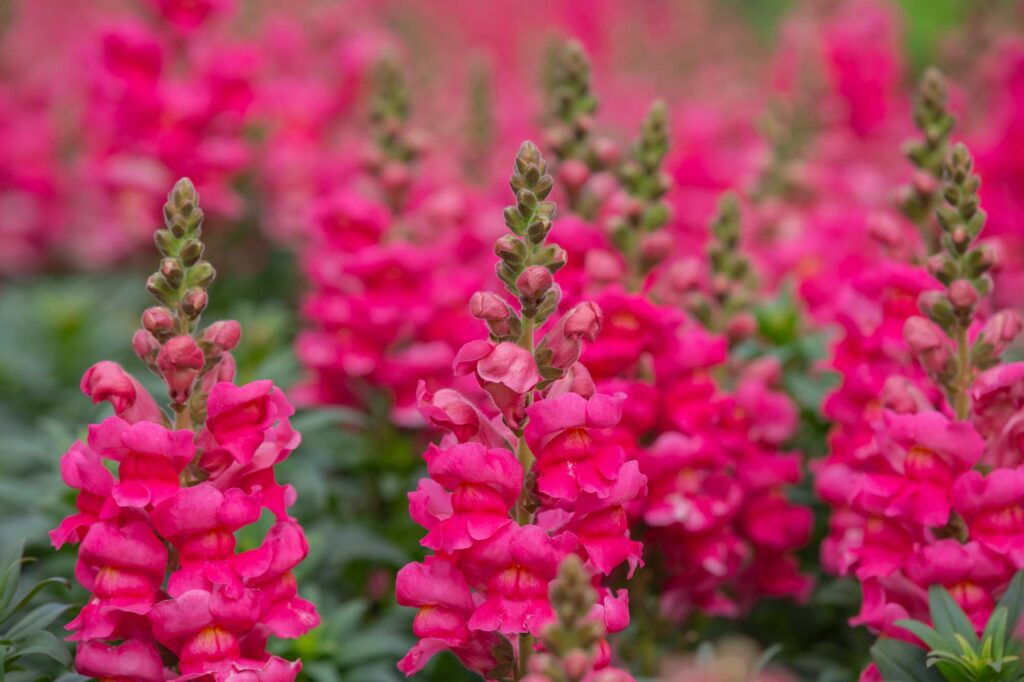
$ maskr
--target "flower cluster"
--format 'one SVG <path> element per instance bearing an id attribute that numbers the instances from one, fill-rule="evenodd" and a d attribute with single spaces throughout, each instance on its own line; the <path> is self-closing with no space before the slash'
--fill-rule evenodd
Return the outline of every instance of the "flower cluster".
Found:
<path id="1" fill-rule="evenodd" d="M 1000 365 L 1000 357 L 1022 328 L 1016 311 L 991 312 L 984 304 L 993 287 L 990 272 L 995 262 L 990 246 L 976 243 L 987 218 L 978 201 L 980 181 L 967 148 L 959 143 L 949 151 L 939 142 L 952 129 L 937 74 L 926 75 L 922 98 L 932 114 L 918 123 L 942 162 L 941 181 L 935 193 L 945 201 L 934 212 L 939 227 L 938 250 L 927 260 L 927 272 L 903 265 L 903 295 L 886 301 L 883 287 L 867 293 L 882 310 L 874 319 L 879 336 L 888 335 L 889 356 L 873 363 L 870 355 L 852 364 L 843 387 L 848 390 L 854 374 L 861 376 L 860 406 L 852 400 L 847 422 L 840 420 L 832 452 L 818 473 L 817 486 L 822 497 L 834 507 L 829 540 L 822 549 L 827 568 L 859 578 L 864 597 L 860 613 L 854 620 L 888 636 L 916 640 L 894 622 L 911 617 L 928 619 L 927 588 L 935 584 L 946 587 L 980 633 L 1014 571 L 1024 566 L 1014 548 L 1020 525 L 1019 451 L 1014 434 L 1021 403 L 1014 397 L 1020 370 L 1017 363 Z M 917 361 L 920 372 L 901 364 L 898 353 Z M 924 146 L 910 146 L 912 161 Z M 915 295 L 920 315 L 910 310 Z"/>
<path id="2" fill-rule="evenodd" d="M 628 624 L 628 594 L 601 586 L 602 579 L 624 563 L 630 573 L 641 563 L 641 546 L 629 536 L 627 508 L 645 495 L 646 479 L 611 433 L 620 420 L 624 396 L 601 394 L 579 358 L 583 342 L 594 342 L 601 328 L 602 312 L 593 302 L 579 303 L 550 324 L 562 294 L 551 276 L 565 264 L 565 251 L 547 241 L 556 205 L 546 199 L 554 184 L 539 150 L 528 141 L 519 148 L 510 184 L 517 201 L 503 213 L 510 233 L 497 240 L 498 276 L 519 306 L 492 292 L 477 292 L 470 302 L 473 315 L 486 323 L 491 338 L 464 344 L 454 359 L 455 374 L 473 377 L 488 397 L 483 406 L 453 389 L 420 390 L 421 410 L 430 423 L 446 432 L 439 445 L 431 445 L 424 454 L 428 476 L 410 496 L 410 515 L 428 531 L 421 544 L 435 552 L 423 562 L 406 565 L 396 577 L 398 602 L 418 609 L 413 631 L 421 640 L 398 665 L 406 674 L 416 673 L 436 651 L 451 650 L 469 668 L 490 679 L 522 679 L 541 634 L 555 616 L 548 592 L 560 565 L 569 555 L 579 555 L 598 593 L 589 615 L 607 632 L 618 632 Z M 597 657 L 586 669 L 607 669 L 611 651 L 602 639 Z M 547 328 L 538 342 L 534 336 Z"/>
<path id="3" fill-rule="evenodd" d="M 75 442 L 60 462 L 66 485 L 77 490 L 77 510 L 50 533 L 54 546 L 79 545 L 75 575 L 92 597 L 69 627 L 78 646 L 75 664 L 79 673 L 103 679 L 161 682 L 165 680 L 294 680 L 302 664 L 273 657 L 265 650 L 269 636 L 296 638 L 319 623 L 314 606 L 298 596 L 293 570 L 309 552 L 301 526 L 287 513 L 296 491 L 276 481 L 274 467 L 291 453 L 301 440 L 288 421 L 294 410 L 280 390 L 267 380 L 235 385 L 235 365 L 230 351 L 240 342 L 241 330 L 236 321 L 218 321 L 195 333 L 214 274 L 200 240 L 203 215 L 193 183 L 183 178 L 170 193 L 164 209 L 166 228 L 156 233 L 156 243 L 164 257 L 146 286 L 161 304 L 146 311 L 132 344 L 136 354 L 166 384 L 172 413 L 165 412 L 140 382 L 114 362 L 100 361 L 85 373 L 80 387 L 95 403 L 108 402 L 116 414 L 90 427 L 86 442 Z M 274 521 L 260 545 L 240 552 L 235 532 L 260 520 L 266 509 Z"/>
<path id="4" fill-rule="evenodd" d="M 728 346 L 752 335 L 755 324 L 749 309 L 754 287 L 752 266 L 739 250 L 740 221 L 736 199 L 727 196 L 711 226 L 708 273 L 698 261 L 676 252 L 670 232 L 676 222 L 665 200 L 673 184 L 662 168 L 669 146 L 666 106 L 658 101 L 644 119 L 638 139 L 616 167 L 617 181 L 598 220 L 576 214 L 588 245 L 574 244 L 586 255 L 578 289 L 592 295 L 605 314 L 602 337 L 587 347 L 583 359 L 599 390 L 626 393 L 625 418 L 614 428 L 614 437 L 650 481 L 647 502 L 629 508 L 634 521 L 645 527 L 645 541 L 659 556 L 658 590 L 665 612 L 680 621 L 695 611 L 736 617 L 763 596 L 806 597 L 811 581 L 800 573 L 794 552 L 810 540 L 811 512 L 787 501 L 784 489 L 802 479 L 800 456 L 781 449 L 796 428 L 797 410 L 777 388 L 780 364 L 767 359 L 749 363 L 728 361 Z M 589 89 L 577 89 L 576 97 L 586 103 L 596 101 Z"/>
<path id="5" fill-rule="evenodd" d="M 473 265 L 484 244 L 467 229 L 468 209 L 464 193 L 436 176 L 426 180 L 415 173 L 422 153 L 422 135 L 410 126 L 410 96 L 394 57 L 382 58 L 374 72 L 371 108 L 375 142 L 365 152 L 364 171 L 312 204 L 311 217 L 314 229 L 305 252 L 305 264 L 313 287 L 302 308 L 311 324 L 298 339 L 297 353 L 312 375 L 301 391 L 302 401 L 320 404 L 372 405 L 376 390 L 384 389 L 394 423 L 409 427 L 423 425 L 416 407 L 416 380 L 425 380 L 432 389 L 444 384 L 459 346 L 473 337 L 474 320 L 464 311 L 464 302 L 482 282 Z"/>

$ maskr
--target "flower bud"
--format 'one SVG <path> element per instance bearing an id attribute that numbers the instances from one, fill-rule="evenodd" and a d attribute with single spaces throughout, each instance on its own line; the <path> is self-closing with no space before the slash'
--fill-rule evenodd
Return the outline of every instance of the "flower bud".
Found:
<path id="1" fill-rule="evenodd" d="M 145 329 L 138 329 L 133 336 L 131 344 L 133 351 L 138 358 L 148 365 L 153 364 L 157 354 L 162 346 L 154 335 Z"/>
<path id="2" fill-rule="evenodd" d="M 910 414 L 932 409 L 930 401 L 918 387 L 908 378 L 893 375 L 889 377 L 884 384 L 880 397 L 881 402 L 884 408 L 902 414 Z"/>
<path id="3" fill-rule="evenodd" d="M 645 236 L 640 246 L 642 256 L 647 261 L 653 263 L 661 262 L 671 254 L 673 246 L 673 240 L 670 234 L 662 229 Z"/>
<path id="4" fill-rule="evenodd" d="M 202 341 L 217 350 L 216 354 L 232 350 L 239 344 L 242 334 L 242 330 L 240 324 L 234 320 L 223 320 L 212 323 L 203 331 Z"/>
<path id="5" fill-rule="evenodd" d="M 551 273 L 546 267 L 538 265 L 534 265 L 526 268 L 516 280 L 516 286 L 523 295 L 531 299 L 538 299 L 549 290 L 553 282 L 553 278 Z"/>
<path id="6" fill-rule="evenodd" d="M 912 180 L 912 184 L 916 192 L 922 195 L 930 195 L 937 191 L 939 187 L 939 181 L 930 173 L 920 170 L 914 173 Z"/>
<path id="7" fill-rule="evenodd" d="M 134 382 L 121 366 L 116 363 L 108 361 L 101 361 L 88 369 L 80 382 L 80 389 L 87 396 L 91 398 L 94 404 L 104 401 L 109 401 L 117 413 L 122 413 L 136 401 L 136 391 Z M 139 329 L 140 333 L 147 333 Z"/>
<path id="8" fill-rule="evenodd" d="M 583 679 L 587 672 L 590 672 L 592 664 L 589 656 L 582 650 L 578 648 L 574 648 L 565 654 L 562 660 L 563 669 L 570 680 Z"/>
<path id="9" fill-rule="evenodd" d="M 501 260 L 511 264 L 518 264 L 522 262 L 526 255 L 526 248 L 525 243 L 514 235 L 507 234 L 496 240 L 494 248 L 494 252 Z"/>
<path id="10" fill-rule="evenodd" d="M 507 304 L 496 294 L 492 292 L 475 292 L 470 299 L 470 309 L 471 315 L 475 318 L 490 322 L 502 321 L 509 318 L 510 312 Z"/>
<path id="11" fill-rule="evenodd" d="M 582 338 L 590 342 L 594 342 L 600 333 L 603 322 L 603 311 L 595 302 L 585 301 L 573 307 L 564 317 L 564 334 L 568 337 Z"/>
<path id="12" fill-rule="evenodd" d="M 985 324 L 979 335 L 981 340 L 993 346 L 993 356 L 999 357 L 1020 333 L 1022 329 L 1022 322 L 1020 314 L 1016 310 L 1009 309 L 997 312 Z"/>
<path id="13" fill-rule="evenodd" d="M 214 280 L 216 273 L 212 265 L 206 261 L 198 261 L 190 270 L 188 274 L 188 281 L 190 285 L 202 288 L 207 288 Z"/>
<path id="14" fill-rule="evenodd" d="M 735 342 L 750 338 L 757 330 L 757 323 L 752 313 L 743 312 L 736 315 L 727 323 L 725 332 L 729 340 Z"/>
<path id="15" fill-rule="evenodd" d="M 608 251 L 597 249 L 587 250 L 585 255 L 584 270 L 589 280 L 598 283 L 611 283 L 621 281 L 625 275 L 623 266 L 620 259 L 615 255 Z"/>
<path id="16" fill-rule="evenodd" d="M 182 311 L 187 315 L 194 318 L 202 314 L 208 303 L 208 295 L 205 289 L 196 287 L 189 290 L 182 299 L 181 304 Z"/>
<path id="17" fill-rule="evenodd" d="M 558 176 L 559 182 L 563 183 L 570 191 L 577 190 L 585 184 L 590 176 L 590 169 L 583 161 L 576 159 L 570 159 L 563 162 L 558 171 Z"/>
<path id="18" fill-rule="evenodd" d="M 174 325 L 174 320 L 171 311 L 165 307 L 155 306 L 145 310 L 142 316 L 142 324 L 145 329 L 154 335 L 158 336 L 171 331 Z"/>
<path id="19" fill-rule="evenodd" d="M 948 339 L 940 327 L 927 319 L 919 316 L 909 317 L 904 326 L 904 339 L 913 352 L 919 359 L 922 365 L 931 373 L 937 373 L 943 370 L 951 355 Z"/>
<path id="20" fill-rule="evenodd" d="M 969 308 L 977 302 L 978 298 L 978 293 L 972 284 L 966 280 L 958 279 L 951 283 L 948 292 L 948 296 L 951 303 L 958 308 L 964 309 Z"/>
<path id="21" fill-rule="evenodd" d="M 613 139 L 606 137 L 597 138 L 593 143 L 593 152 L 602 168 L 609 168 L 618 163 L 620 156 L 620 151 L 619 146 Z"/>
<path id="22" fill-rule="evenodd" d="M 869 217 L 867 224 L 867 229 L 870 236 L 880 244 L 889 247 L 893 247 L 901 245 L 904 240 L 904 236 L 899 223 L 886 214 L 882 213 L 876 213 Z"/>
<path id="23" fill-rule="evenodd" d="M 185 403 L 191 394 L 193 384 L 204 364 L 205 360 L 204 355 L 198 345 L 192 337 L 187 335 L 174 336 L 166 342 L 160 350 L 157 357 L 157 367 L 168 387 L 169 394 L 173 401 L 180 404 Z"/>

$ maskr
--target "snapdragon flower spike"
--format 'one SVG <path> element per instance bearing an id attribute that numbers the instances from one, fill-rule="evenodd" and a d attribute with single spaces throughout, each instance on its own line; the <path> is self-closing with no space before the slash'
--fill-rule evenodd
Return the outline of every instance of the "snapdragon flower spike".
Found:
<path id="1" fill-rule="evenodd" d="M 214 271 L 202 257 L 201 212 L 194 186 L 185 178 L 172 189 L 164 213 L 167 227 L 155 237 L 164 259 L 146 286 L 162 305 L 146 310 L 132 344 L 142 359 L 167 384 L 171 411 L 166 413 L 138 381 L 117 364 L 101 360 L 84 374 L 80 389 L 95 402 L 108 401 L 116 414 L 90 427 L 87 442 L 75 442 L 61 460 L 62 478 L 78 491 L 77 512 L 50 533 L 54 545 L 78 544 L 76 576 L 92 597 L 68 627 L 78 645 L 75 668 L 83 674 L 111 680 L 295 680 L 302 663 L 284 661 L 265 651 L 268 636 L 297 638 L 319 623 L 314 606 L 298 596 L 293 570 L 309 551 L 301 528 L 287 513 L 295 491 L 276 482 L 273 468 L 298 445 L 298 436 L 288 423 L 293 410 L 281 391 L 265 380 L 236 387 L 232 354 L 242 334 L 237 321 L 214 322 L 201 332 L 196 330 Z M 265 508 L 277 518 L 260 547 L 238 554 L 234 533 L 259 520 Z M 103 461 L 117 464 L 113 475 Z"/>
<path id="2" fill-rule="evenodd" d="M 993 252 L 984 245 L 975 244 L 985 224 L 986 215 L 979 205 L 980 178 L 972 172 L 973 160 L 965 145 L 956 144 L 944 169 L 943 196 L 947 205 L 937 208 L 936 215 L 942 229 L 941 250 L 928 260 L 928 269 L 946 289 L 945 293 L 930 292 L 919 297 L 919 306 L 927 319 L 917 317 L 908 319 L 905 328 L 905 339 L 928 373 L 944 391 L 958 419 L 966 419 L 970 412 L 970 389 L 978 373 L 998 364 L 1000 354 L 1020 329 L 1014 313 L 1008 312 L 997 318 L 972 342 L 970 333 L 982 301 L 992 291 L 992 279 L 988 273 L 995 263 Z"/>
<path id="3" fill-rule="evenodd" d="M 906 143 L 904 151 L 907 157 L 917 169 L 912 182 L 900 191 L 900 210 L 921 229 L 927 244 L 935 245 L 935 240 L 930 225 L 940 194 L 944 166 L 948 153 L 949 140 L 955 125 L 955 119 L 948 111 L 948 97 L 944 78 L 938 70 L 933 67 L 926 70 L 919 83 L 913 105 L 913 121 L 923 138 Z"/>
<path id="4" fill-rule="evenodd" d="M 369 171 L 377 177 L 385 196 L 387 204 L 395 214 L 401 212 L 406 200 L 411 178 L 411 167 L 421 155 L 421 143 L 408 125 L 411 110 L 409 90 L 400 65 L 396 56 L 388 54 L 380 58 L 371 75 L 370 119 L 374 130 L 375 147 L 367 152 L 366 166 Z"/>
<path id="5" fill-rule="evenodd" d="M 545 652 L 532 658 L 529 667 L 530 674 L 523 678 L 523 682 L 627 682 L 633 678 L 625 672 L 607 667 L 595 671 L 601 652 L 604 633 L 603 623 L 591 618 L 592 611 L 599 608 L 597 594 L 581 561 L 574 555 L 570 555 L 561 563 L 557 579 L 550 585 L 550 600 L 557 618 L 546 626 L 541 636 Z"/>
<path id="6" fill-rule="evenodd" d="M 486 324 L 490 339 L 467 342 L 454 358 L 454 373 L 473 376 L 490 398 L 483 408 L 451 388 L 429 392 L 422 383 L 418 393 L 423 417 L 445 433 L 439 445 L 430 445 L 424 455 L 428 475 L 409 496 L 410 516 L 428 531 L 421 543 L 436 554 L 400 570 L 397 586 L 398 602 L 420 609 L 413 626 L 421 640 L 398 665 L 405 674 L 415 674 L 437 651 L 451 650 L 467 668 L 490 680 L 525 680 L 532 652 L 545 646 L 536 639 L 556 616 L 548 591 L 562 561 L 571 556 L 587 581 L 600 585 L 601 579 L 626 563 L 631 571 L 641 563 L 641 545 L 629 537 L 626 509 L 646 493 L 646 478 L 608 435 L 620 420 L 623 395 L 600 395 L 579 359 L 584 344 L 596 340 L 604 317 L 596 304 L 583 301 L 549 324 L 542 340 L 534 335 L 557 312 L 561 292 L 553 277 L 566 261 L 564 251 L 547 241 L 556 207 L 546 198 L 554 185 L 537 147 L 526 141 L 519 149 L 510 183 L 517 202 L 504 211 L 510 233 L 496 242 L 497 272 L 510 297 L 480 291 L 469 301 L 472 314 Z M 586 617 L 611 632 L 628 625 L 628 596 L 624 590 L 614 593 L 601 586 L 600 601 Z M 603 643 L 599 655 L 587 661 L 587 671 L 609 670 L 610 649 Z"/>
<path id="7" fill-rule="evenodd" d="M 593 217 L 600 206 L 600 199 L 589 191 L 588 185 L 594 173 L 604 170 L 615 155 L 612 145 L 607 140 L 598 140 L 593 133 L 595 115 L 599 102 L 591 87 L 591 67 L 584 48 L 575 39 L 551 46 L 545 66 L 544 79 L 547 101 L 548 128 L 546 132 L 546 142 L 559 162 L 558 181 L 563 186 L 571 212 L 582 217 Z"/>
<path id="8" fill-rule="evenodd" d="M 631 147 L 629 155 L 618 167 L 617 176 L 623 191 L 620 212 L 609 224 L 613 243 L 625 256 L 634 278 L 641 279 L 654 266 L 668 257 L 672 250 L 672 237 L 661 230 L 670 219 L 670 209 L 664 197 L 671 187 L 671 178 L 661 168 L 669 147 L 668 126 L 668 111 L 664 102 L 658 100 L 651 107 L 642 124 L 639 137 Z"/>

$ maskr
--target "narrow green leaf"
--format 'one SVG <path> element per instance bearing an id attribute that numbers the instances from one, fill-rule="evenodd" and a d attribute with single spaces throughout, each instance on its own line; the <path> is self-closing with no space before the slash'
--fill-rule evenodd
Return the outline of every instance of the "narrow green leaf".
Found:
<path id="1" fill-rule="evenodd" d="M 54 603 L 39 605 L 23 617 L 5 633 L 5 637 L 12 640 L 17 640 L 25 636 L 39 631 L 48 626 L 53 622 L 63 613 L 69 609 L 70 605 Z"/>
<path id="2" fill-rule="evenodd" d="M 926 661 L 926 652 L 922 649 L 900 640 L 885 638 L 881 638 L 871 648 L 871 657 L 885 682 L 944 682 L 943 678 L 939 672 L 927 666 Z"/>
<path id="3" fill-rule="evenodd" d="M 951 649 L 955 648 L 952 640 L 941 634 L 934 629 L 919 621 L 907 619 L 895 621 L 894 625 L 909 631 L 916 636 L 931 650 Z"/>
<path id="4" fill-rule="evenodd" d="M 977 646 L 979 642 L 973 625 L 963 610 L 946 589 L 940 585 L 932 585 L 929 589 L 929 606 L 934 628 L 940 633 L 947 636 L 960 635 L 973 647 Z"/>
<path id="5" fill-rule="evenodd" d="M 1014 576 L 1005 592 L 996 605 L 997 609 L 1004 606 L 1007 610 L 1006 625 L 1006 630 L 1007 636 L 1012 636 L 1016 630 L 1020 620 L 1022 609 L 1024 609 L 1024 571 L 1018 571 Z"/>

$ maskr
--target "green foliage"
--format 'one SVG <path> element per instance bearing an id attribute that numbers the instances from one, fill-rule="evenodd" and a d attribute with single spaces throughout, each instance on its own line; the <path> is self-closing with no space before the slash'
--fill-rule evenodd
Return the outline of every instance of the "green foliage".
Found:
<path id="1" fill-rule="evenodd" d="M 997 604 L 980 637 L 964 611 L 943 586 L 933 585 L 929 590 L 929 608 L 932 626 L 915 620 L 902 620 L 895 623 L 916 636 L 928 649 L 923 649 L 898 640 L 882 639 L 872 649 L 872 656 L 886 682 L 1019 682 L 1024 679 L 1021 657 L 1024 645 L 1014 634 L 1020 618 L 1024 593 L 1024 572 L 1019 572 Z"/>
<path id="2" fill-rule="evenodd" d="M 68 604 L 38 600 L 46 588 L 53 585 L 68 586 L 65 580 L 58 578 L 48 578 L 29 586 L 22 581 L 22 567 L 26 560 L 19 545 L 10 547 L 0 553 L 0 679 L 4 682 L 24 682 L 53 679 L 53 675 L 68 668 L 72 656 L 63 641 L 50 631 L 50 626 L 70 608 Z"/>

